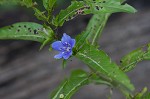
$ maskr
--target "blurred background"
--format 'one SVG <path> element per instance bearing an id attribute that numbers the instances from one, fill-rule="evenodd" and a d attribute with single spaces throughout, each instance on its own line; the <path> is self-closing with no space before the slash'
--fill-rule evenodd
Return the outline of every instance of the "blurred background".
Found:
<path id="1" fill-rule="evenodd" d="M 48 51 L 49 46 L 45 47 L 43 50 L 39 51 L 40 44 L 32 41 L 27 41 L 1 40 L 0 43 L 0 99 L 48 99 L 49 93 L 56 88 L 63 79 L 69 74 L 71 70 L 79 68 L 84 68 L 82 69 L 88 70 L 88 68 L 80 61 L 74 58 L 69 60 L 65 69 L 62 69 L 61 65 L 62 61 L 56 61 L 53 57 L 57 52 L 51 51 L 53 52 Z M 150 42 L 150 0 L 128 0 L 127 2 L 139 11 L 135 14 L 118 13 L 111 16 L 99 42 L 101 48 L 107 52 L 115 62 L 119 63 L 120 58 L 126 54 L 140 46 Z M 15 6 L 0 6 L 0 27 L 12 24 L 16 22 L 24 21 L 41 23 L 40 21 L 36 20 L 31 9 L 26 9 L 25 7 Z M 140 91 L 145 86 L 150 89 L 150 81 L 149 77 L 150 73 L 150 61 L 145 61 L 140 63 L 139 63 L 137 67 L 132 71 L 128 73 L 129 77 L 136 88 L 136 91 Z M 74 95 L 72 99 L 107 99 L 109 92 L 109 88 L 103 85 L 99 86 L 93 85 L 92 84 L 89 86 L 84 86 L 79 92 Z M 88 22 L 91 17 L 90 15 L 86 16 L 80 16 L 69 22 L 66 22 L 64 26 L 58 29 L 58 33 L 62 34 L 65 32 L 69 34 L 73 37 L 78 33 L 85 29 Z M 65 8 L 70 2 L 69 0 L 60 0 L 58 10 L 61 8 Z M 116 89 L 113 94 L 112 99 L 124 99 L 120 93 Z"/>

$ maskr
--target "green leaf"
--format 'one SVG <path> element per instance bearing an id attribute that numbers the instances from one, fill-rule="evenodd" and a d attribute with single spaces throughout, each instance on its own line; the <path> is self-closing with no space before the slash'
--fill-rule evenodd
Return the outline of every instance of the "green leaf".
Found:
<path id="1" fill-rule="evenodd" d="M 41 11 L 34 7 L 33 10 L 34 8 L 35 14 L 34 14 L 37 18 L 37 19 L 47 22 L 48 20 L 48 19 L 45 15 L 44 13 L 46 12 L 41 12 Z"/>
<path id="2" fill-rule="evenodd" d="M 88 75 L 85 71 L 81 70 L 76 70 L 74 71 L 73 71 L 70 77 L 61 83 L 61 84 L 58 88 L 58 89 L 53 92 L 50 99 L 62 99 L 60 98 L 65 99 L 71 99 L 71 96 L 84 85 L 88 84 L 88 80 L 89 76 Z"/>
<path id="3" fill-rule="evenodd" d="M 52 30 L 53 29 L 48 26 L 44 25 L 43 31 L 40 31 L 40 34 L 45 34 L 44 37 L 45 35 L 46 39 L 42 44 L 40 48 L 40 50 L 46 45 L 49 43 L 53 43 L 51 42 L 54 41 L 55 37 L 54 31 Z"/>
<path id="4" fill-rule="evenodd" d="M 57 17 L 53 19 L 53 24 L 56 26 L 62 26 L 65 21 L 68 21 L 72 19 L 77 15 L 77 11 L 82 8 L 84 7 L 84 2 L 80 1 L 82 2 L 74 1 L 70 3 L 72 4 L 64 10 L 59 11 L 61 12 L 56 16 Z"/>
<path id="5" fill-rule="evenodd" d="M 86 27 L 86 32 L 89 32 L 89 34 L 87 38 L 91 43 L 92 45 L 96 45 L 94 44 L 98 42 L 95 42 L 99 40 L 98 39 L 100 36 L 103 30 L 110 15 L 111 14 L 95 14 L 91 19 L 88 24 L 87 29 Z"/>
<path id="6" fill-rule="evenodd" d="M 129 98 L 130 99 L 150 99 L 150 91 L 149 93 L 146 87 L 145 87 L 142 91 L 138 93 L 133 97 Z"/>
<path id="7" fill-rule="evenodd" d="M 123 5 L 120 2 L 120 0 L 119 1 L 109 0 L 105 2 L 102 2 L 105 0 L 98 0 L 94 1 L 90 0 L 88 0 L 83 1 L 72 1 L 70 6 L 65 9 L 66 10 L 61 10 L 59 14 L 52 20 L 54 25 L 57 26 L 62 26 L 65 21 L 68 21 L 74 18 L 78 15 L 94 14 L 107 14 L 105 13 L 109 14 L 117 12 L 123 12 L 134 13 L 137 11 L 134 8 L 127 4 Z"/>
<path id="8" fill-rule="evenodd" d="M 47 34 L 42 33 L 44 34 L 42 34 L 38 32 L 43 31 L 43 26 L 39 24 L 31 22 L 19 22 L 21 23 L 17 23 L 10 26 L 5 26 L 7 27 L 0 28 L 0 39 L 8 39 L 23 40 L 30 40 L 34 41 L 41 42 L 45 41 L 47 37 L 46 36 Z"/>
<path id="9" fill-rule="evenodd" d="M 109 13 L 122 12 L 133 13 L 137 12 L 136 9 L 131 6 L 127 4 L 122 5 L 120 2 L 116 2 L 112 0 L 110 1 L 112 2 L 109 1 L 108 3 L 104 3 L 100 4 L 101 6 L 102 7 L 103 7 L 101 11 L 101 12 L 105 13 Z"/>
<path id="10" fill-rule="evenodd" d="M 120 66 L 121 70 L 123 70 L 125 72 L 127 72 L 135 68 L 136 64 L 144 60 L 150 60 L 150 44 L 149 44 L 145 46 L 144 46 L 133 51 L 123 57 L 120 62 L 121 62 L 121 68 Z"/>
<path id="11" fill-rule="evenodd" d="M 100 84 L 111 86 L 109 87 L 113 87 L 113 86 L 110 82 L 106 81 L 102 78 L 100 77 L 95 73 L 94 72 L 90 78 L 89 77 L 89 82 L 92 83 L 96 84 L 97 85 L 102 85 Z"/>
<path id="12" fill-rule="evenodd" d="M 89 32 L 87 32 L 83 31 L 81 34 L 77 35 L 75 39 L 76 39 L 76 42 L 75 47 L 76 51 L 75 52 L 79 50 L 82 46 L 82 44 L 83 46 L 89 34 Z"/>
<path id="13" fill-rule="evenodd" d="M 96 14 L 107 13 L 111 13 L 122 12 L 134 13 L 137 11 L 131 6 L 127 4 L 122 4 L 122 1 L 118 0 L 105 0 L 107 1 L 103 0 L 99 0 L 95 1 L 89 0 L 90 1 L 85 0 L 86 4 L 89 6 L 89 10 L 86 11 L 89 13 L 93 12 L 91 13 Z"/>
<path id="14" fill-rule="evenodd" d="M 52 11 L 53 8 L 56 2 L 56 0 L 43 0 L 43 4 L 46 10 L 48 11 Z"/>
<path id="15" fill-rule="evenodd" d="M 85 44 L 79 52 L 77 52 L 76 57 L 83 61 L 86 64 L 93 70 L 98 73 L 99 73 L 100 77 L 101 77 L 107 81 L 108 82 L 109 82 L 114 86 L 118 88 L 124 92 L 127 93 L 134 90 L 134 88 L 132 84 L 131 85 L 130 81 L 125 73 L 121 71 L 117 65 L 115 63 L 111 62 L 111 60 L 106 53 L 101 50 L 99 50 L 94 46 L 90 46 L 92 45 Z"/>
<path id="16" fill-rule="evenodd" d="M 19 0 L 0 0 L 0 4 L 16 4 L 21 1 Z"/>
<path id="17" fill-rule="evenodd" d="M 48 19 L 49 19 L 53 16 L 51 15 L 54 7 L 54 4 L 55 6 L 57 0 L 43 0 L 43 4 L 45 8 L 48 12 Z"/>
<path id="18" fill-rule="evenodd" d="M 95 41 L 98 41 L 99 36 L 100 37 L 103 30 L 109 17 L 111 14 L 110 14 L 104 13 L 106 14 L 97 14 L 93 15 L 93 16 L 90 20 L 86 29 L 87 30 L 81 33 L 81 34 L 76 37 L 76 50 L 80 50 L 78 49 L 81 48 L 84 44 L 86 40 L 90 42 L 92 45 L 96 45 L 97 42 Z"/>
<path id="19" fill-rule="evenodd" d="M 0 4 L 4 4 L 15 5 L 13 4 L 17 5 L 15 4 L 25 5 L 27 7 L 31 7 L 35 4 L 31 1 L 33 0 L 0 0 Z"/>
<path id="20" fill-rule="evenodd" d="M 97 14 L 93 15 L 93 16 L 90 20 L 86 29 L 87 30 L 83 32 L 76 37 L 76 47 L 75 45 L 76 50 L 79 50 L 82 46 L 83 45 L 87 42 L 84 41 L 88 40 L 86 41 L 90 41 L 90 42 L 93 46 L 96 42 L 98 38 L 102 32 L 103 28 L 104 28 L 105 24 L 106 23 L 109 16 L 108 14 L 102 14 L 100 15 Z"/>
<path id="21" fill-rule="evenodd" d="M 21 4 L 27 6 L 28 7 L 32 7 L 34 4 L 32 0 L 21 0 Z"/>
<path id="22" fill-rule="evenodd" d="M 150 99 L 150 92 L 148 92 L 144 95 L 143 95 L 141 99 Z"/>
<path id="23" fill-rule="evenodd" d="M 43 0 L 43 5 L 45 9 L 48 9 L 49 4 L 49 0 Z"/>
<path id="24" fill-rule="evenodd" d="M 139 94 L 138 92 L 134 98 L 137 99 L 143 99 L 142 96 L 143 98 L 143 94 L 144 96 L 147 91 L 147 88 L 145 87 Z"/>

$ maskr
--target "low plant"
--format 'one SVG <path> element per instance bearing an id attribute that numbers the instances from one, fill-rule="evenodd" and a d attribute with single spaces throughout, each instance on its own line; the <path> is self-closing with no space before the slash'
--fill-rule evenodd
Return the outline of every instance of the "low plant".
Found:
<path id="1" fill-rule="evenodd" d="M 75 57 L 82 61 L 89 67 L 89 71 L 81 70 L 73 70 L 70 76 L 61 83 L 60 86 L 53 91 L 50 96 L 50 99 L 70 99 L 82 86 L 87 85 L 93 83 L 93 84 L 102 85 L 100 84 L 106 85 L 112 89 L 116 88 L 121 91 L 126 99 L 150 99 L 150 94 L 147 90 L 147 88 L 144 88 L 143 91 L 136 94 L 134 94 L 134 85 L 130 81 L 130 80 L 126 74 L 129 70 L 130 71 L 135 68 L 136 64 L 144 60 L 150 60 L 150 44 L 145 45 L 137 49 L 126 55 L 121 59 L 120 64 L 113 62 L 106 52 L 102 50 L 98 43 L 98 41 L 105 26 L 109 17 L 114 13 L 122 12 L 131 13 L 135 13 L 136 9 L 129 5 L 123 0 L 82 0 L 78 1 L 76 0 L 72 0 L 69 6 L 62 10 L 56 15 L 52 14 L 56 10 L 55 6 L 57 1 L 55 0 L 42 0 L 43 4 L 42 5 L 45 9 L 43 12 L 38 6 L 42 6 L 34 0 L 0 0 L 0 4 L 11 4 L 9 3 L 21 5 L 34 10 L 36 18 L 44 23 L 40 24 L 32 22 L 21 22 L 12 24 L 12 25 L 0 28 L 0 39 L 28 40 L 35 41 L 41 43 L 40 49 L 47 45 L 50 45 L 50 49 L 54 49 L 54 50 L 58 51 L 58 54 L 54 56 L 54 58 L 63 60 L 63 68 L 65 68 L 65 65 L 68 59 L 72 57 Z M 74 38 L 71 37 L 66 33 L 63 34 L 62 38 L 58 37 L 57 29 L 62 26 L 63 26 L 65 22 L 70 21 L 80 15 L 89 15 L 87 14 L 93 15 L 89 22 L 85 30 L 78 35 Z M 143 47 L 146 47 L 146 50 L 143 50 Z"/>

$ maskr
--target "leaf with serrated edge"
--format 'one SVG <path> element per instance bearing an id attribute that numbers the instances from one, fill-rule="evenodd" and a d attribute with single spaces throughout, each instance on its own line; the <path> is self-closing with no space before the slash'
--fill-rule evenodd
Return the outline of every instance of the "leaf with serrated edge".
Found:
<path id="1" fill-rule="evenodd" d="M 63 99 L 71 99 L 71 97 L 78 89 L 79 91 L 80 86 L 81 88 L 82 86 L 87 84 L 88 82 L 88 77 L 89 77 L 85 71 L 81 70 L 77 70 L 73 71 L 70 77 L 64 81 L 63 82 L 56 91 L 53 92 L 51 96 L 53 96 L 49 99 L 60 99 L 60 95 L 63 95 L 64 96 Z"/>
<path id="2" fill-rule="evenodd" d="M 145 46 L 144 46 L 133 51 L 123 57 L 120 62 L 121 62 L 121 64 L 120 68 L 125 72 L 127 72 L 135 68 L 136 64 L 144 60 L 150 60 L 150 44 L 149 44 Z M 145 49 L 146 47 L 146 51 Z"/>
<path id="3" fill-rule="evenodd" d="M 129 92 L 134 90 L 134 88 L 132 84 L 131 85 L 130 81 L 124 72 L 123 73 L 115 63 L 111 62 L 110 58 L 108 57 L 106 53 L 101 50 L 96 49 L 96 47 L 95 46 L 91 46 L 87 44 L 85 44 L 82 48 L 77 54 L 76 57 L 83 61 L 86 64 L 91 68 L 99 73 L 105 77 L 103 78 L 105 78 L 115 86 L 119 88 L 120 89 L 124 89 L 125 92 Z"/>

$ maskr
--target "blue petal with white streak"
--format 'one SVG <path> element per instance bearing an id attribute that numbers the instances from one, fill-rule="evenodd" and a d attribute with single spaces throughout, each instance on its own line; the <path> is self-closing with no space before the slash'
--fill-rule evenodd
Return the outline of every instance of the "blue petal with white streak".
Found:
<path id="1" fill-rule="evenodd" d="M 63 59 L 68 59 L 72 54 L 73 53 L 72 50 L 75 45 L 75 41 L 76 43 L 75 39 L 73 39 L 68 35 L 65 33 L 64 33 L 62 38 L 61 41 L 56 41 L 52 43 L 52 48 L 57 51 L 59 51 L 59 54 L 55 55 L 54 58 L 58 59 L 65 58 Z"/>

